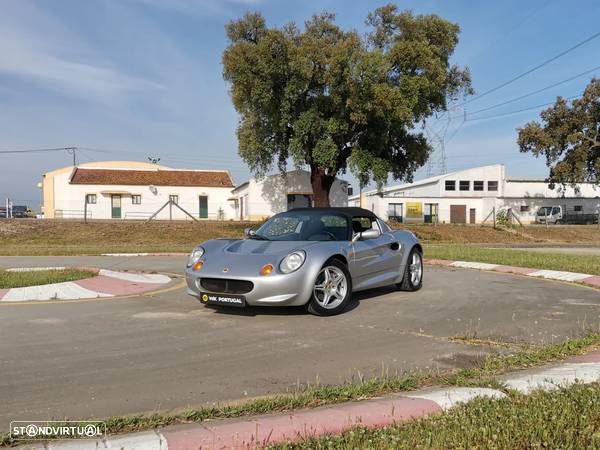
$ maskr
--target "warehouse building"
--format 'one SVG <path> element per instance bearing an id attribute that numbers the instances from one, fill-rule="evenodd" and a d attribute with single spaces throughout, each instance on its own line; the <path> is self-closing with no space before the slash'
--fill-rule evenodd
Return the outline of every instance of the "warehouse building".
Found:
<path id="1" fill-rule="evenodd" d="M 140 162 L 126 161 L 106 161 L 81 164 L 76 167 L 66 167 L 43 174 L 42 182 L 43 214 L 44 218 L 76 218 L 81 219 L 85 216 L 90 219 L 147 219 L 157 213 L 156 219 L 192 219 L 175 204 L 197 219 L 233 219 L 235 215 L 234 202 L 229 200 L 234 183 L 228 170 L 200 170 L 174 169 L 164 166 Z"/>
<path id="2" fill-rule="evenodd" d="M 417 181 L 383 188 L 381 192 L 374 190 L 349 197 L 349 206 L 362 206 L 389 220 L 404 222 L 427 223 L 480 223 L 489 217 L 493 209 L 500 210 L 510 208 L 523 223 L 532 223 L 539 208 L 543 206 L 562 206 L 568 213 L 595 213 L 600 207 L 600 187 L 591 183 L 582 183 L 575 187 L 556 185 L 552 190 L 543 178 L 506 177 L 504 164 L 497 164 L 454 172 Z"/>
<path id="3" fill-rule="evenodd" d="M 300 207 L 313 207 L 313 192 L 309 172 L 304 170 L 295 170 L 286 173 L 285 176 L 278 174 L 272 175 L 259 179 L 255 178 L 241 184 L 234 189 L 230 198 L 234 203 L 236 217 L 241 220 L 262 220 L 277 213 Z M 330 189 L 330 206 L 343 207 L 348 205 L 348 182 L 337 178 Z"/>

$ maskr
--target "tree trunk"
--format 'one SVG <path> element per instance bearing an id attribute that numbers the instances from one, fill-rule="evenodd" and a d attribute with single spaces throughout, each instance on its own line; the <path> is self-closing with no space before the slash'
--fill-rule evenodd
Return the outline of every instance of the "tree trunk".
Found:
<path id="1" fill-rule="evenodd" d="M 314 207 L 330 207 L 329 198 L 329 193 L 332 185 L 336 177 L 326 174 L 324 169 L 315 167 L 311 167 L 311 182 L 313 193 Z"/>

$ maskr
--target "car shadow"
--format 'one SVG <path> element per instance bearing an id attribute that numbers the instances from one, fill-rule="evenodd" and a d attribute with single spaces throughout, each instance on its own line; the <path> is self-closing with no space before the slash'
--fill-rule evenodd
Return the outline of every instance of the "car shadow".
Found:
<path id="1" fill-rule="evenodd" d="M 268 306 L 248 306 L 241 308 L 222 306 L 205 305 L 206 309 L 211 309 L 216 314 L 243 316 L 251 317 L 258 316 L 297 316 L 310 315 L 305 306 L 282 306 L 278 307 Z M 351 301 L 342 314 L 346 314 L 356 309 L 363 300 L 368 300 L 390 294 L 398 291 L 394 285 L 366 290 L 354 293 Z"/>

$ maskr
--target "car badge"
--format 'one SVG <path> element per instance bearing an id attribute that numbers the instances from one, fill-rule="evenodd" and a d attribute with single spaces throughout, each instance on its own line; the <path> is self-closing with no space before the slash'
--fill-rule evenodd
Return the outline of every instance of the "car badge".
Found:
<path id="1" fill-rule="evenodd" d="M 229 272 L 229 268 L 228 267 L 224 267 L 223 270 L 224 274 L 225 273 Z"/>

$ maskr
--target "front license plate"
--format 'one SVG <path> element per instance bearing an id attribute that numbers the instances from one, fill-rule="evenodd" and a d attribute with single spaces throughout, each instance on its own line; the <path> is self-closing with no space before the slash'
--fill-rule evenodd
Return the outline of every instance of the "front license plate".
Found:
<path id="1" fill-rule="evenodd" d="M 246 301 L 244 296 L 237 295 L 221 294 L 216 294 L 202 293 L 200 295 L 200 299 L 204 304 L 225 306 L 242 307 L 246 307 Z"/>

